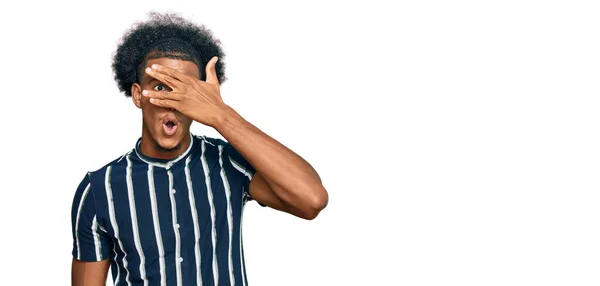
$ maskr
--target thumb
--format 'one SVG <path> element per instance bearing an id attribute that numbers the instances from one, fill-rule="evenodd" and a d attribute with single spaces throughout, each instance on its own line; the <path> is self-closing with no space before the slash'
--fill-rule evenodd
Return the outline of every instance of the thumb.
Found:
<path id="1" fill-rule="evenodd" d="M 219 58 L 216 56 L 210 60 L 206 66 L 206 82 L 212 84 L 219 84 L 218 78 L 216 72 L 215 66 Z"/>

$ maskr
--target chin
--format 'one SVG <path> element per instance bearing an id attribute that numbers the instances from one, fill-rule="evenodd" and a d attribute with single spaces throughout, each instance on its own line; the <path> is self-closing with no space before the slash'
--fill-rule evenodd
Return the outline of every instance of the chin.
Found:
<path id="1" fill-rule="evenodd" d="M 158 136 L 154 138 L 157 147 L 163 151 L 173 151 L 179 149 L 183 140 L 183 134 L 178 134 L 174 136 Z"/>

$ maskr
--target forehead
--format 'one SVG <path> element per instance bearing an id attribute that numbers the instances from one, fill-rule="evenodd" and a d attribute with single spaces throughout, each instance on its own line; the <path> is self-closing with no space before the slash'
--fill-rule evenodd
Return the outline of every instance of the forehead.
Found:
<path id="1" fill-rule="evenodd" d="M 169 58 L 157 58 L 155 59 L 151 59 L 147 61 L 147 67 L 150 67 L 151 65 L 156 64 L 170 68 L 178 71 L 182 73 L 196 78 L 200 78 L 200 72 L 198 67 L 194 62 L 177 59 Z M 144 76 L 147 77 L 147 74 L 144 73 Z"/>

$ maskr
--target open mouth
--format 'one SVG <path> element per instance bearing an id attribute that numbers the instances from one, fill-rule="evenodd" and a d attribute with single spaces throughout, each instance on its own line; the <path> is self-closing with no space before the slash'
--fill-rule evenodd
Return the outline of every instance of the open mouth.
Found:
<path id="1" fill-rule="evenodd" d="M 176 119 L 172 118 L 168 118 L 164 120 L 163 125 L 163 130 L 166 135 L 170 136 L 175 134 L 177 130 L 178 125 L 178 121 Z"/>

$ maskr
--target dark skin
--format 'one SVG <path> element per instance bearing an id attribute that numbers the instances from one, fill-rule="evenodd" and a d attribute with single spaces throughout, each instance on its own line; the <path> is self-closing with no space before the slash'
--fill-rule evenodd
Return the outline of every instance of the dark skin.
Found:
<path id="1" fill-rule="evenodd" d="M 106 284 L 107 276 L 111 260 L 108 258 L 103 260 L 99 262 L 88 262 L 80 261 L 74 258 L 73 257 L 72 264 L 72 286 L 105 286 Z"/>
<path id="2" fill-rule="evenodd" d="M 250 183 L 249 191 L 251 196 L 260 203 L 275 209 L 309 220 L 313 220 L 328 203 L 328 195 L 317 172 L 301 157 L 247 121 L 232 108 L 224 103 L 220 94 L 220 87 L 214 66 L 219 58 L 215 57 L 206 65 L 206 81 L 200 80 L 200 70 L 193 62 L 164 58 L 150 60 L 140 83 L 132 85 L 132 98 L 135 105 L 142 110 L 143 120 L 141 151 L 144 155 L 155 158 L 170 159 L 177 157 L 185 151 L 190 143 L 189 129 L 193 121 L 215 128 L 222 136 L 252 164 L 256 171 Z M 109 266 L 109 262 L 83 262 L 73 259 L 73 285 L 104 285 Z M 177 130 L 172 134 L 166 131 L 164 121 L 168 119 L 177 120 Z"/>

